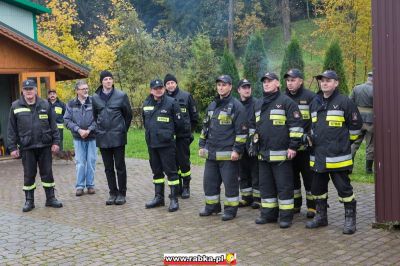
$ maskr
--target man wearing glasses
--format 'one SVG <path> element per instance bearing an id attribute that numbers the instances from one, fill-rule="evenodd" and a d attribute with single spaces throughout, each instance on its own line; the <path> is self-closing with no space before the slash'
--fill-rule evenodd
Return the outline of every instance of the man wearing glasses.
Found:
<path id="1" fill-rule="evenodd" d="M 95 136 L 95 131 L 96 125 L 93 116 L 92 100 L 88 93 L 88 86 L 85 80 L 80 80 L 76 83 L 75 90 L 77 97 L 74 99 L 68 102 L 64 119 L 65 126 L 72 132 L 75 152 L 76 168 L 76 196 L 82 196 L 86 186 L 88 194 L 95 194 L 94 183 L 95 166 L 97 154 Z"/>

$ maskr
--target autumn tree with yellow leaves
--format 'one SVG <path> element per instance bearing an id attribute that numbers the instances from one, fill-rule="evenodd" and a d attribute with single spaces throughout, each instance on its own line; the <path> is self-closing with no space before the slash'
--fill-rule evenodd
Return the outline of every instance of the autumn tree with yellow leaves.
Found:
<path id="1" fill-rule="evenodd" d="M 372 46 L 371 23 L 371 4 L 370 0 L 311 0 L 316 8 L 316 12 L 325 18 L 317 20 L 316 21 L 320 28 L 314 34 L 321 34 L 333 39 L 337 39 L 343 52 L 344 59 L 349 79 L 349 86 L 353 87 L 357 81 L 365 80 L 366 76 L 372 65 Z M 363 77 L 359 80 L 356 80 L 357 77 Z"/>

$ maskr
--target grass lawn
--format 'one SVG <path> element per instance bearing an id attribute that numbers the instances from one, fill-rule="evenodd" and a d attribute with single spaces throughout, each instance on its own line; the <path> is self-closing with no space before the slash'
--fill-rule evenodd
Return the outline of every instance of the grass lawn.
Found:
<path id="1" fill-rule="evenodd" d="M 130 158 L 137 158 L 144 159 L 148 160 L 148 153 L 147 148 L 144 137 L 144 130 L 136 129 L 131 129 L 128 134 L 128 144 L 126 147 L 126 156 Z M 374 183 L 374 176 L 365 174 L 365 146 L 363 142 L 363 144 L 358 152 L 355 159 L 355 165 L 353 173 L 350 178 L 355 182 Z M 195 139 L 191 146 L 191 160 L 192 164 L 199 165 L 204 165 L 204 159 L 199 157 L 197 152 L 198 150 L 198 144 L 199 134 L 195 133 Z M 72 136 L 69 130 L 64 130 L 64 150 L 73 149 Z"/>

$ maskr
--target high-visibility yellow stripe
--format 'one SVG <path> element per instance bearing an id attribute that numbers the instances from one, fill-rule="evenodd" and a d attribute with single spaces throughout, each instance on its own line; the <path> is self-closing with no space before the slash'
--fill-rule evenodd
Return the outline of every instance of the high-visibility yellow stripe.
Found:
<path id="1" fill-rule="evenodd" d="M 278 203 L 276 202 L 262 202 L 261 205 L 262 208 L 276 208 L 278 207 Z"/>
<path id="2" fill-rule="evenodd" d="M 32 111 L 28 108 L 18 108 L 14 109 L 13 113 L 14 111 L 14 115 L 15 114 L 22 112 L 30 112 Z"/>
<path id="3" fill-rule="evenodd" d="M 312 122 L 315 123 L 317 122 L 317 117 L 312 117 Z"/>
<path id="4" fill-rule="evenodd" d="M 170 118 L 168 117 L 157 117 L 157 121 L 162 122 L 169 122 L 170 120 Z"/>
<path id="5" fill-rule="evenodd" d="M 278 155 L 273 155 L 271 156 L 270 157 L 270 161 L 282 161 L 286 160 L 286 156 Z"/>
<path id="6" fill-rule="evenodd" d="M 180 173 L 181 177 L 186 177 L 191 175 L 191 171 L 189 171 L 184 173 L 182 172 Z"/>
<path id="7" fill-rule="evenodd" d="M 235 142 L 244 143 L 246 142 L 247 138 L 247 136 L 245 135 L 237 135 L 235 139 Z"/>
<path id="8" fill-rule="evenodd" d="M 45 187 L 49 188 L 50 187 L 54 187 L 55 185 L 55 183 L 54 182 L 50 183 L 42 182 L 42 186 Z"/>
<path id="9" fill-rule="evenodd" d="M 299 132 L 290 132 L 289 135 L 290 138 L 301 138 L 303 135 L 303 133 Z"/>
<path id="10" fill-rule="evenodd" d="M 339 201 L 342 202 L 350 202 L 354 200 L 355 199 L 355 195 L 354 194 L 348 197 L 344 197 L 346 198 L 339 197 Z"/>
<path id="11" fill-rule="evenodd" d="M 306 120 L 306 119 L 310 119 L 310 114 L 309 110 L 301 110 L 300 108 L 300 112 L 302 116 L 302 118 Z"/>
<path id="12" fill-rule="evenodd" d="M 34 184 L 30 186 L 23 186 L 23 190 L 32 190 L 36 188 L 36 184 Z"/>
<path id="13" fill-rule="evenodd" d="M 259 122 L 260 120 L 260 116 L 256 116 L 256 122 Z"/>
<path id="14" fill-rule="evenodd" d="M 285 125 L 286 122 L 283 120 L 273 120 L 273 125 L 279 125 L 277 126 L 284 125 Z"/>
<path id="15" fill-rule="evenodd" d="M 55 108 L 55 113 L 58 114 L 62 114 L 62 108 L 60 107 L 55 107 L 54 110 Z"/>
<path id="16" fill-rule="evenodd" d="M 224 201 L 224 206 L 233 206 L 234 207 L 239 205 L 239 201 Z"/>
<path id="17" fill-rule="evenodd" d="M 270 116 L 270 120 L 281 120 L 286 121 L 286 119 L 287 119 L 285 115 L 271 114 Z"/>
<path id="18" fill-rule="evenodd" d="M 335 121 L 329 121 L 329 126 L 332 127 L 342 127 L 343 126 L 343 122 Z"/>
<path id="19" fill-rule="evenodd" d="M 159 178 L 161 179 L 153 179 L 153 183 L 156 184 L 164 184 L 165 180 L 164 178 Z"/>
<path id="20" fill-rule="evenodd" d="M 48 115 L 46 114 L 39 114 L 39 119 L 48 119 Z"/>
<path id="21" fill-rule="evenodd" d="M 215 204 L 219 203 L 219 200 L 217 199 L 206 199 L 205 202 L 207 204 Z"/>
<path id="22" fill-rule="evenodd" d="M 325 193 L 321 195 L 314 195 L 314 199 L 327 199 L 328 197 L 328 193 Z"/>
<path id="23" fill-rule="evenodd" d="M 359 136 L 360 135 L 354 135 L 350 134 L 349 137 L 350 140 L 357 140 Z"/>
<path id="24" fill-rule="evenodd" d="M 353 165 L 353 162 L 351 158 L 350 160 L 348 160 L 340 162 L 327 162 L 326 164 L 326 168 L 331 169 L 340 168 Z"/>
<path id="25" fill-rule="evenodd" d="M 64 125 L 62 124 L 57 124 L 57 128 L 59 129 L 63 129 L 64 127 Z"/>
<path id="26" fill-rule="evenodd" d="M 231 153 L 233 152 L 227 151 L 223 152 L 216 152 L 216 160 L 231 160 Z"/>
<path id="27" fill-rule="evenodd" d="M 177 180 L 169 181 L 168 180 L 168 185 L 172 186 L 175 185 L 179 185 L 180 182 L 178 178 Z"/>
<path id="28" fill-rule="evenodd" d="M 187 109 L 182 107 L 180 109 L 182 113 L 186 113 L 187 111 Z"/>
<path id="29" fill-rule="evenodd" d="M 294 204 L 283 204 L 285 205 L 280 204 L 279 207 L 279 209 L 284 210 L 289 210 L 294 208 Z"/>
<path id="30" fill-rule="evenodd" d="M 312 195 L 308 195 L 307 193 L 306 198 L 308 200 L 314 200 L 314 196 Z"/>
<path id="31" fill-rule="evenodd" d="M 328 115 L 326 117 L 326 121 L 333 121 L 344 122 L 345 120 L 346 119 L 342 116 L 338 116 Z"/>
<path id="32" fill-rule="evenodd" d="M 154 106 L 144 106 L 143 109 L 145 111 L 150 111 L 154 110 Z"/>

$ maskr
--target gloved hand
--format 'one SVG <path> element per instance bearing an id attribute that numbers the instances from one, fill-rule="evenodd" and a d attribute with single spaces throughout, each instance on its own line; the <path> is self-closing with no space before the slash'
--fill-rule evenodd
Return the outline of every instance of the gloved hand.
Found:
<path id="1" fill-rule="evenodd" d="M 256 133 L 251 136 L 250 135 L 248 149 L 248 153 L 250 157 L 255 157 L 257 156 L 259 151 L 258 138 L 258 134 Z"/>

